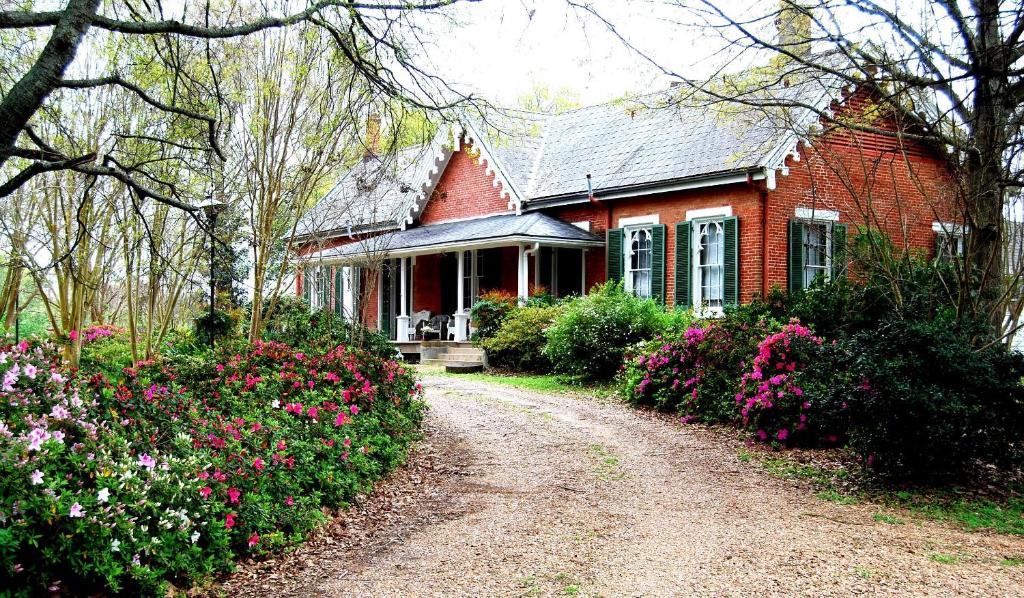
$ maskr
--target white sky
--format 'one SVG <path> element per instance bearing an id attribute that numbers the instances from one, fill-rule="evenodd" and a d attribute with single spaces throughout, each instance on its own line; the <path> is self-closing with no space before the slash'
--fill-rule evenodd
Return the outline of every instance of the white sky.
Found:
<path id="1" fill-rule="evenodd" d="M 436 69 L 448 80 L 500 104 L 513 105 L 519 96 L 530 93 L 536 86 L 545 86 L 554 91 L 564 87 L 576 91 L 584 105 L 603 102 L 630 92 L 643 92 L 667 87 L 669 80 L 627 48 L 596 19 L 572 9 L 562 0 L 485 0 L 459 6 L 455 11 L 460 24 L 453 33 L 435 41 L 437 47 L 430 50 Z M 696 62 L 697 56 L 707 56 L 707 40 L 690 30 L 654 17 L 652 5 L 643 0 L 597 0 L 593 4 L 631 39 L 676 68 Z M 676 10 L 661 16 L 681 16 L 682 11 Z"/>

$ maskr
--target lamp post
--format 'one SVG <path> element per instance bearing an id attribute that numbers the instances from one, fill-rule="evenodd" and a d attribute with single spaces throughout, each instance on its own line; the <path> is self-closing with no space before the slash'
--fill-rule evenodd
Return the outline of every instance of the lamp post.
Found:
<path id="1" fill-rule="evenodd" d="M 219 215 L 226 207 L 225 203 L 218 201 L 214 201 L 209 195 L 203 209 L 208 223 L 210 240 L 210 296 L 208 330 L 211 350 L 214 346 L 214 336 L 211 328 L 214 324 L 215 312 L 215 245 L 216 241 L 215 232 L 216 222 Z"/>

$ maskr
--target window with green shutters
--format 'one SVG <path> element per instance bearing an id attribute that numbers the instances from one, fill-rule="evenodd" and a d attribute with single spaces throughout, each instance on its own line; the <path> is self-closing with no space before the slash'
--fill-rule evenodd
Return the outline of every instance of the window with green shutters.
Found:
<path id="1" fill-rule="evenodd" d="M 847 275 L 847 225 L 829 221 L 793 219 L 789 222 L 788 233 L 788 292 L 797 292 L 811 285 L 813 281 L 821 276 L 828 280 Z"/>
<path id="2" fill-rule="evenodd" d="M 675 231 L 676 237 L 675 262 L 675 305 L 682 308 L 693 306 L 717 312 L 725 306 L 738 304 L 740 295 L 739 276 L 739 229 L 738 218 L 731 216 L 722 216 L 677 223 Z"/>

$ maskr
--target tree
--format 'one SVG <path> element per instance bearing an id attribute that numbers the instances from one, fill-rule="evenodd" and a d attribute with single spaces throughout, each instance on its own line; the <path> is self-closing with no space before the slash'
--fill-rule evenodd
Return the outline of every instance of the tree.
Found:
<path id="1" fill-rule="evenodd" d="M 141 200 L 151 199 L 193 213 L 196 203 L 170 183 L 159 178 L 117 143 L 72 154 L 38 132 L 32 122 L 48 108 L 50 96 L 60 90 L 92 91 L 112 88 L 135 97 L 169 121 L 190 121 L 194 128 L 186 140 L 170 135 L 151 136 L 150 141 L 192 151 L 206 151 L 222 161 L 225 155 L 217 142 L 220 124 L 216 110 L 221 104 L 220 83 L 209 59 L 216 51 L 215 42 L 307 23 L 334 41 L 338 52 L 367 86 L 389 96 L 437 111 L 466 101 L 441 81 L 413 63 L 413 45 L 402 37 L 403 31 L 417 31 L 412 14 L 440 10 L 461 0 L 378 1 L 316 0 L 299 9 L 287 0 L 274 7 L 230 4 L 217 8 L 208 3 L 198 10 L 185 5 L 179 13 L 168 19 L 161 4 L 140 6 L 121 0 L 105 4 L 97 0 L 68 0 L 62 9 L 38 10 L 30 2 L 23 8 L 0 11 L 0 28 L 5 54 L 20 56 L 5 67 L 4 79 L 12 82 L 0 95 L 0 174 L 0 198 L 6 197 L 41 173 L 68 170 L 94 177 L 108 177 L 124 185 Z M 79 78 L 68 75 L 81 51 L 89 52 L 111 37 L 135 37 L 153 48 L 148 61 L 175 75 L 152 86 L 125 74 L 133 65 L 112 60 L 104 74 Z M 198 54 L 207 56 L 208 77 L 184 67 L 179 61 L 182 54 L 191 59 Z M 47 42 L 36 41 L 37 30 L 49 29 Z M 38 51 L 16 52 L 22 46 L 37 47 Z"/>
<path id="2" fill-rule="evenodd" d="M 662 4 L 686 13 L 685 21 L 695 22 L 722 44 L 722 64 L 764 64 L 762 68 L 745 70 L 742 85 L 731 85 L 738 77 L 716 74 L 700 80 L 685 77 L 654 55 L 641 50 L 633 40 L 619 37 L 644 59 L 679 81 L 679 93 L 689 100 L 740 105 L 777 115 L 780 110 L 800 109 L 813 113 L 812 132 L 855 131 L 897 139 L 901 145 L 925 144 L 944 153 L 957 193 L 957 205 L 969 230 L 958 277 L 961 317 L 988 319 L 995 339 L 1010 333 L 1017 325 L 1006 320 L 1021 297 L 1021 272 L 1008 272 L 1007 250 L 1007 208 L 1011 194 L 1024 184 L 1024 63 L 1024 5 L 992 0 L 965 2 L 942 0 L 921 4 L 919 12 L 910 12 L 897 2 L 880 0 L 781 0 L 775 3 L 730 3 L 708 0 L 667 0 Z M 812 104 L 783 91 L 789 82 L 814 79 L 834 81 L 835 89 L 871 89 L 872 106 L 858 114 L 834 111 L 835 104 Z M 569 0 L 570 4 L 599 20 L 615 33 L 619 30 L 590 4 Z M 877 126 L 879 115 L 902 115 L 895 127 Z M 808 135 L 806 126 L 796 134 Z"/>

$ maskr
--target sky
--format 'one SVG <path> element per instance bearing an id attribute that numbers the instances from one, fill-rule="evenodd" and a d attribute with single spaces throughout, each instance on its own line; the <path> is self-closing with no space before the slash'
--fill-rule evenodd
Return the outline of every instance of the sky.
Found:
<path id="1" fill-rule="evenodd" d="M 501 105 L 513 105 L 521 95 L 530 93 L 537 86 L 555 90 L 567 88 L 577 93 L 582 104 L 589 105 L 614 99 L 626 93 L 644 92 L 667 87 L 670 80 L 629 49 L 593 16 L 571 8 L 562 0 L 485 0 L 460 6 L 453 13 L 459 24 L 447 34 L 439 36 L 428 50 L 435 67 L 448 81 L 474 91 Z M 665 21 L 665 17 L 682 15 L 677 9 L 657 16 L 649 3 L 643 0 L 597 0 L 593 4 L 628 37 L 673 66 L 696 62 L 695 57 L 707 55 L 707 41 L 693 31 Z"/>

